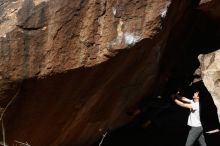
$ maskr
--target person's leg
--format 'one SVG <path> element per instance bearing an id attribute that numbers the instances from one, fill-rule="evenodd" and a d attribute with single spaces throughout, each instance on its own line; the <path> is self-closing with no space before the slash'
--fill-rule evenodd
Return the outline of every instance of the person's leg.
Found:
<path id="1" fill-rule="evenodd" d="M 198 141 L 200 145 L 201 146 L 207 146 L 204 135 L 203 134 L 202 132 L 200 136 L 199 135 Z"/>
<path id="2" fill-rule="evenodd" d="M 198 139 L 202 132 L 202 127 L 191 127 L 190 131 L 189 131 L 185 146 L 193 146 L 193 145 L 197 139 Z"/>

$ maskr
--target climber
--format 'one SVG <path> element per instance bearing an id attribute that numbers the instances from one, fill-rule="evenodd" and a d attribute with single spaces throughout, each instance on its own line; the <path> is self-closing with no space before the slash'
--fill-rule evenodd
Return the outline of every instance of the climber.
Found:
<path id="1" fill-rule="evenodd" d="M 199 67 L 195 72 L 193 81 L 191 85 L 184 89 L 183 89 L 177 93 L 174 99 L 175 103 L 180 106 L 190 109 L 190 113 L 188 117 L 188 125 L 191 126 L 186 143 L 186 146 L 193 145 L 193 143 L 197 140 L 199 141 L 200 145 L 205 146 L 207 142 L 207 146 L 215 146 L 219 145 L 219 135 L 219 122 L 217 113 L 217 109 L 209 92 L 205 86 L 202 80 L 201 75 L 201 71 Z M 185 97 L 193 97 L 193 100 L 191 100 Z M 204 130 L 204 135 L 203 133 Z"/>
<path id="2" fill-rule="evenodd" d="M 187 98 L 182 96 L 178 98 L 174 99 L 175 103 L 180 106 L 186 108 L 190 109 L 190 113 L 188 117 L 188 123 L 187 123 L 191 128 L 188 134 L 187 140 L 185 146 L 192 146 L 195 142 L 197 139 L 200 145 L 201 146 L 206 146 L 205 138 L 204 137 L 203 132 L 203 128 L 200 119 L 200 113 L 199 100 L 200 98 L 199 91 L 195 92 L 194 92 L 193 96 L 193 100 L 191 100 Z M 178 93 L 179 95 L 179 92 Z"/>

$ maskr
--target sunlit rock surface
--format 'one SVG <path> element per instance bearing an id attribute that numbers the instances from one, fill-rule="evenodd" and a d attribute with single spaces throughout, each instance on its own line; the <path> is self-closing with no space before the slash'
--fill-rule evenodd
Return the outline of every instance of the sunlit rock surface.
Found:
<path id="1" fill-rule="evenodd" d="M 189 15 L 195 4 L 190 0 L 133 0 L 129 1 L 111 0 L 9 0 L 0 0 L 0 100 L 1 108 L 6 108 L 7 103 L 10 103 L 3 117 L 6 131 L 6 142 L 10 145 L 20 142 L 26 142 L 33 146 L 64 146 L 73 145 L 88 146 L 97 140 L 108 128 L 113 129 L 123 125 L 133 119 L 125 113 L 129 108 L 146 96 L 158 91 L 156 87 L 165 81 L 172 67 L 168 61 L 166 66 L 162 63 L 165 52 L 179 53 L 185 48 L 170 50 L 169 42 L 175 42 L 175 37 L 181 35 L 188 22 Z M 171 62 L 179 62 L 175 60 L 171 56 Z"/>
<path id="2" fill-rule="evenodd" d="M 29 0 L 9 1 L 3 0 L 1 6 L 1 22 L 0 26 L 1 30 L 0 34 L 1 38 L 2 53 L 1 62 L 1 76 L 14 80 L 35 77 L 40 77 L 45 76 L 51 73 L 57 73 L 81 67 L 93 66 L 101 63 L 105 61 L 110 57 L 116 55 L 118 49 L 123 49 L 134 45 L 143 39 L 152 38 L 162 29 L 162 24 L 161 20 L 165 17 L 171 2 L 169 0 L 141 1 L 136 0 L 128 2 L 122 2 L 110 0 L 69 1 L 69 0 L 60 1 L 38 0 Z"/>
<path id="3" fill-rule="evenodd" d="M 210 53 L 201 55 L 200 58 L 201 67 L 203 75 L 203 79 L 206 86 L 212 95 L 215 103 L 218 109 L 219 120 L 220 118 L 220 51 L 219 49 L 220 47 L 218 46 L 219 47 L 217 51 L 214 51 Z M 213 19 L 219 24 L 220 20 L 220 1 L 218 0 L 201 0 L 200 3 L 199 8 L 203 11 L 209 16 Z"/>
<path id="4" fill-rule="evenodd" d="M 206 86 L 208 90 L 209 90 L 218 109 L 218 114 L 220 118 L 220 50 L 218 50 L 216 51 L 205 55 L 201 55 L 199 56 L 201 64 L 202 74 L 203 79 Z"/>
<path id="5" fill-rule="evenodd" d="M 148 92 L 157 75 L 158 65 L 163 47 L 172 26 L 168 25 L 166 29 L 162 21 L 166 18 L 171 1 L 167 0 L 124 1 L 112 0 L 80 0 L 76 1 L 68 0 L 1 0 L 1 5 L 0 44 L 1 42 L 0 63 L 1 97 L 4 101 L 2 107 L 19 91 L 18 95 L 7 110 L 5 117 L 6 133 L 6 142 L 12 144 L 16 140 L 22 142 L 27 142 L 33 145 L 41 146 L 56 145 L 88 145 L 98 139 L 107 128 L 116 128 L 132 119 L 125 114 L 128 107 L 138 101 Z M 181 5 L 176 3 L 177 6 L 172 11 L 178 10 L 185 11 L 187 4 Z M 179 15 L 171 21 L 177 22 L 181 15 Z M 14 91 L 8 95 L 9 90 Z M 163 30 L 167 33 L 160 34 Z"/>

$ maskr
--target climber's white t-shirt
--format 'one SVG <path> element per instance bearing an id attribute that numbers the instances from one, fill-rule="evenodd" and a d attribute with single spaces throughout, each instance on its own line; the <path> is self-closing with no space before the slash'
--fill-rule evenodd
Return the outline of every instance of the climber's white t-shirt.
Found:
<path id="1" fill-rule="evenodd" d="M 192 100 L 190 100 L 190 104 L 192 104 L 192 109 L 190 109 L 190 113 L 188 118 L 188 122 L 187 124 L 192 127 L 200 127 L 201 125 L 200 117 L 200 113 L 199 102 L 195 102 Z"/>

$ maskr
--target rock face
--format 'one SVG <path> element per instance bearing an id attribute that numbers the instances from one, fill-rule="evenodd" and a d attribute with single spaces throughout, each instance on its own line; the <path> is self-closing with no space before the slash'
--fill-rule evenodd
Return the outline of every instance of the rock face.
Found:
<path id="1" fill-rule="evenodd" d="M 211 94 L 213 98 L 215 104 L 218 108 L 218 116 L 220 117 L 220 82 L 220 63 L 219 65 L 220 59 L 220 50 L 204 55 L 200 55 L 200 59 L 202 72 L 203 80 L 207 88 Z"/>
<path id="2" fill-rule="evenodd" d="M 219 120 L 220 118 L 220 62 L 220 46 L 217 42 L 216 44 L 216 51 L 211 52 L 206 54 L 202 54 L 199 56 L 199 60 L 201 65 L 203 79 L 206 86 L 210 92 L 213 97 L 213 99 L 218 109 Z M 207 14 L 219 24 L 220 20 L 220 1 L 216 0 L 204 0 L 200 2 L 200 4 L 199 8 L 206 12 Z M 217 39 L 219 40 L 219 34 Z M 218 32 L 215 33 L 219 33 L 219 30 Z"/>
<path id="3" fill-rule="evenodd" d="M 72 2 L 67 0 L 63 2 L 57 1 L 43 1 L 26 0 L 22 1 L 3 1 L 1 6 L 2 10 L 2 19 L 1 30 L 3 30 L 0 35 L 3 49 L 1 61 L 1 76 L 6 75 L 2 78 L 8 78 L 14 80 L 18 80 L 26 78 L 46 76 L 51 73 L 58 73 L 76 68 L 93 66 L 101 63 L 107 60 L 116 53 L 120 49 L 126 48 L 140 41 L 145 38 L 151 38 L 162 28 L 161 19 L 166 16 L 167 10 L 171 2 L 166 0 L 150 1 L 137 1 L 125 2 L 100 0 L 96 0 Z"/>
<path id="4" fill-rule="evenodd" d="M 141 0 L 76 0 L 0 0 L 0 79 L 0 100 L 1 108 L 6 109 L 3 116 L 6 132 L 6 142 L 10 145 L 18 142 L 27 142 L 33 146 L 80 145 L 88 146 L 98 139 L 108 128 L 114 129 L 132 120 L 126 113 L 129 108 L 145 97 L 157 93 L 168 76 L 172 76 L 171 67 L 179 62 L 176 55 L 183 52 L 185 48 L 176 49 L 172 42 L 179 42 L 184 31 L 191 26 L 190 22 L 194 18 L 190 15 L 193 8 L 197 7 L 196 3 L 189 0 Z M 168 52 L 173 52 L 174 57 L 167 57 Z M 219 102 L 216 97 L 215 103 Z M 6 106 L 9 102 L 11 106 Z"/>
<path id="5" fill-rule="evenodd" d="M 220 15 L 219 13 L 220 7 L 220 2 L 217 0 L 201 0 L 200 3 L 199 8 L 206 12 L 207 14 L 214 18 L 219 19 Z"/>

